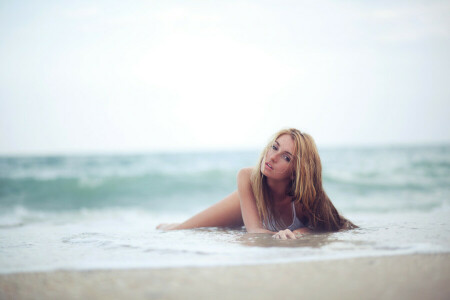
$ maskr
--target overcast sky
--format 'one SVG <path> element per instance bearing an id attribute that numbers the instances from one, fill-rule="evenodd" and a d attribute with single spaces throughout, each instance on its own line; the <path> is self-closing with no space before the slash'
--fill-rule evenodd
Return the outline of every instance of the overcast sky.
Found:
<path id="1" fill-rule="evenodd" d="M 319 145 L 381 145 L 450 142 L 450 1 L 309 1 L 0 1 L 0 154 L 131 152 L 260 148 L 281 127 L 296 127 L 311 134 Z"/>

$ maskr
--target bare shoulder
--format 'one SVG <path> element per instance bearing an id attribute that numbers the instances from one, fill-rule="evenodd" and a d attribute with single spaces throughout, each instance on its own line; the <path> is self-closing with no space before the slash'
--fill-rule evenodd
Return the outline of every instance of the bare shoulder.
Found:
<path id="1" fill-rule="evenodd" d="M 237 175 L 238 182 L 239 181 L 250 181 L 250 177 L 252 173 L 253 169 L 253 167 L 246 167 L 248 168 L 244 168 L 240 169 Z"/>

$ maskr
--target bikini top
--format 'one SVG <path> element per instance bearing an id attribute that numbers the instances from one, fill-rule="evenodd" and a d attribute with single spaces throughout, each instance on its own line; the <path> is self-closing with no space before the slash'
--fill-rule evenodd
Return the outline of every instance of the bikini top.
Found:
<path id="1" fill-rule="evenodd" d="M 293 231 L 300 228 L 306 227 L 306 225 L 302 223 L 302 221 L 296 216 L 296 212 L 293 200 L 292 202 L 293 216 L 293 223 L 286 228 L 292 231 Z M 265 225 L 266 229 L 276 232 L 276 231 L 283 230 L 278 228 L 273 220 L 274 219 L 269 219 L 269 222 L 264 222 L 264 227 Z"/>

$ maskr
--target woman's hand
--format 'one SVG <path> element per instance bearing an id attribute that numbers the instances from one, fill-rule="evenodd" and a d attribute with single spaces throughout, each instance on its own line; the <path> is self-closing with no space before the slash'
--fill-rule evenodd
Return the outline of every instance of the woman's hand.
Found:
<path id="1" fill-rule="evenodd" d="M 290 230 L 288 229 L 284 229 L 286 230 L 281 230 L 273 236 L 273 238 L 278 239 L 286 240 L 287 239 L 296 239 L 296 235 Z"/>
<path id="2" fill-rule="evenodd" d="M 307 227 L 302 227 L 304 228 L 301 228 L 294 230 L 294 234 L 298 235 L 296 236 L 300 235 L 307 234 L 312 232 L 312 230 Z"/>
<path id="3" fill-rule="evenodd" d="M 159 224 L 156 228 L 156 229 L 163 230 L 169 230 L 176 229 L 174 228 L 180 224 L 178 223 L 161 223 L 163 224 Z"/>

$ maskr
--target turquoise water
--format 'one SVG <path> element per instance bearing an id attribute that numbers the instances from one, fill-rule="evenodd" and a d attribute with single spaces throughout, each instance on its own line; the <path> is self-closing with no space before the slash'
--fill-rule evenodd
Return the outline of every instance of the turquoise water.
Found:
<path id="1" fill-rule="evenodd" d="M 450 210 L 450 145 L 441 146 L 319 149 L 322 160 L 324 184 L 326 191 L 340 212 L 359 225 L 360 229 L 347 232 L 306 236 L 298 241 L 275 241 L 270 236 L 246 234 L 245 229 L 201 229 L 176 232 L 163 232 L 153 229 L 160 222 L 178 222 L 218 201 L 236 189 L 236 174 L 240 168 L 255 165 L 259 152 L 169 153 L 130 155 L 0 157 L 0 272 L 11 272 L 63 268 L 163 267 L 168 266 L 260 263 L 305 259 L 322 259 L 357 256 L 450 251 L 450 227 L 447 215 Z"/>
<path id="2" fill-rule="evenodd" d="M 69 156 L 37 157 L 0 157 L 0 207 L 3 212 L 19 207 L 35 211 L 64 211 L 84 209 L 100 209 L 110 207 L 133 207 L 151 211 L 182 211 L 200 208 L 219 200 L 236 188 L 236 173 L 242 167 L 254 165 L 258 156 L 258 152 L 224 152 L 222 153 L 157 154 L 126 156 L 85 156 L 73 157 Z M 448 205 L 450 192 L 450 146 L 435 147 L 362 149 L 323 149 L 322 153 L 324 185 L 329 195 L 343 212 L 378 212 L 402 210 L 428 210 Z"/>

